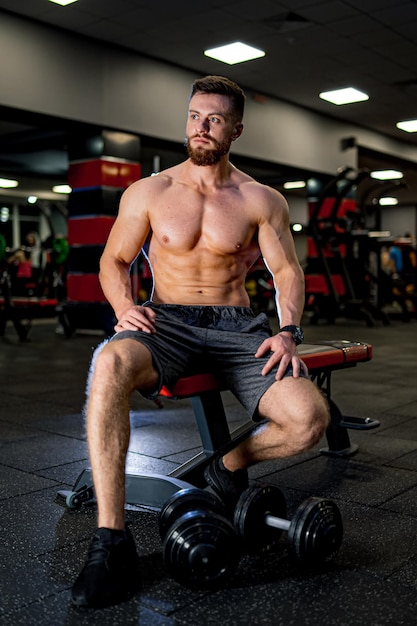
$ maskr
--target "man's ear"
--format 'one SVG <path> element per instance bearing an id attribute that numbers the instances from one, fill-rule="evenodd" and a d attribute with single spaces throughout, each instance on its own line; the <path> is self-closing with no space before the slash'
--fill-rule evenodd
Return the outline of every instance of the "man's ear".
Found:
<path id="1" fill-rule="evenodd" d="M 232 135 L 232 139 L 233 141 L 239 138 L 243 131 L 243 127 L 244 128 L 242 123 L 237 123 L 234 129 L 234 131 Z"/>

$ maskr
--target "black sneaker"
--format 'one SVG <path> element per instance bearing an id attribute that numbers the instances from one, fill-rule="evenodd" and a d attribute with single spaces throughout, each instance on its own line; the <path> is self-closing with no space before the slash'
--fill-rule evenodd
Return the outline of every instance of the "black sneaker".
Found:
<path id="1" fill-rule="evenodd" d="M 243 491 L 247 488 L 249 483 L 248 478 L 248 473 L 246 469 L 240 469 L 233 472 L 226 469 L 221 456 L 217 456 L 204 471 L 204 476 L 208 484 L 221 499 L 225 505 L 226 509 L 229 514 L 233 513 L 239 498 Z"/>
<path id="2" fill-rule="evenodd" d="M 98 528 L 91 542 L 86 562 L 73 586 L 71 598 L 72 603 L 80 607 L 101 607 L 119 603 L 127 599 L 137 585 L 138 575 L 138 557 L 133 537 L 128 527 L 123 531 L 116 531 L 106 528 Z"/>

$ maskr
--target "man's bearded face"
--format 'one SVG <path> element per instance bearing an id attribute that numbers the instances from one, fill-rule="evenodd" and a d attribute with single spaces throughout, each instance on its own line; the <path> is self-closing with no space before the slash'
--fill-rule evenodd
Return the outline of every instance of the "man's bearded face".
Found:
<path id="1" fill-rule="evenodd" d="M 220 161 L 221 157 L 227 154 L 230 148 L 231 142 L 230 138 L 223 140 L 221 143 L 210 136 L 210 141 L 214 144 L 214 148 L 207 148 L 202 146 L 192 147 L 190 143 L 190 139 L 189 137 L 186 144 L 188 156 L 194 165 L 203 166 L 208 166 L 217 164 Z"/>

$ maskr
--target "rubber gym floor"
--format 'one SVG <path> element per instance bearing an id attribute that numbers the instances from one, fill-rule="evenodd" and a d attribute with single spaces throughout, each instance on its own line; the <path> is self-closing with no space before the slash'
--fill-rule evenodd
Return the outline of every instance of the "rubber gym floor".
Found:
<path id="1" fill-rule="evenodd" d="M 218 591 L 190 591 L 167 576 L 162 559 L 157 512 L 131 506 L 127 512 L 142 562 L 141 589 L 127 603 L 99 610 L 77 610 L 70 605 L 71 584 L 82 565 L 95 525 L 94 507 L 71 511 L 54 502 L 58 490 L 71 488 L 79 474 L 89 464 L 82 413 L 86 375 L 92 350 L 102 339 L 96 335 L 79 332 L 69 340 L 56 332 L 56 320 L 40 320 L 34 323 L 27 342 L 20 342 L 10 322 L 0 343 L 1 390 L 0 411 L 1 454 L 0 461 L 0 526 L 1 530 L 0 593 L 0 623 L 6 625 L 142 625 L 162 626 L 211 624 L 240 625 L 385 625 L 415 624 L 417 607 L 417 320 L 406 323 L 393 319 L 389 326 L 377 324 L 370 329 L 361 321 L 339 320 L 333 325 L 304 325 L 308 343 L 339 338 L 370 343 L 373 347 L 373 360 L 332 374 L 332 398 L 346 415 L 369 416 L 380 420 L 380 428 L 368 431 L 349 431 L 352 443 L 360 445 L 356 455 L 349 458 L 330 458 L 320 454 L 319 448 L 282 462 L 269 462 L 250 469 L 251 480 L 277 484 L 285 494 L 290 513 L 310 495 L 333 498 L 343 515 L 344 540 L 334 560 L 305 571 L 290 560 L 284 538 L 273 553 L 243 557 L 233 578 Z M 164 474 L 198 451 L 199 439 L 194 424 L 189 400 L 165 400 L 162 409 L 136 395 L 132 402 L 132 436 L 127 468 Z M 224 399 L 229 420 L 235 425 L 247 418 L 235 400 L 226 393 Z"/>

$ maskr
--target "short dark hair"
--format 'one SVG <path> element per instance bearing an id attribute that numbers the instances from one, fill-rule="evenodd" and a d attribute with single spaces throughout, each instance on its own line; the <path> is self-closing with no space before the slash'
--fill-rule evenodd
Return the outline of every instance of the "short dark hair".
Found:
<path id="1" fill-rule="evenodd" d="M 245 99 L 245 93 L 236 83 L 226 77 L 210 75 L 203 78 L 198 79 L 193 82 L 190 99 L 197 93 L 203 93 L 225 95 L 231 99 L 232 103 L 233 112 L 237 120 L 241 121 L 244 113 Z"/>

